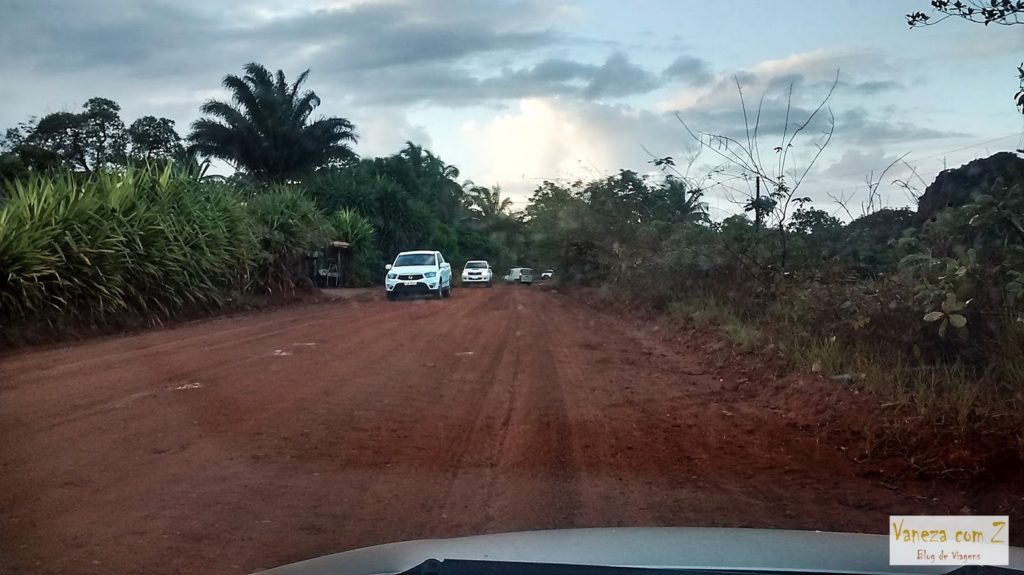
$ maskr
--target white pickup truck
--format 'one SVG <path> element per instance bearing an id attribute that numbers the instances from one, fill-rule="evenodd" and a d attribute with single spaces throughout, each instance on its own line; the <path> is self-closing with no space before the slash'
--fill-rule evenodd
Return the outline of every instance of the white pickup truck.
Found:
<path id="1" fill-rule="evenodd" d="M 441 253 L 437 251 L 410 251 L 399 253 L 393 263 L 386 266 L 388 272 L 385 279 L 386 295 L 388 300 L 395 300 L 398 296 L 408 294 L 435 295 L 438 299 L 451 296 L 452 290 L 451 265 L 445 261 Z"/>
<path id="2" fill-rule="evenodd" d="M 493 272 L 488 262 L 483 260 L 473 260 L 467 262 L 462 273 L 462 283 L 464 286 L 473 284 L 484 285 L 487 287 L 492 287 Z"/>

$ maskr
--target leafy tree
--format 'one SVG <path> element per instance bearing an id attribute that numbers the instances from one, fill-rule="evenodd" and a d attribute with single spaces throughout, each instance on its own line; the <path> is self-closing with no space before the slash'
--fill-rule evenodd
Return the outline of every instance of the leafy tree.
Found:
<path id="1" fill-rule="evenodd" d="M 81 132 L 81 121 L 77 114 L 66 112 L 56 112 L 41 119 L 33 118 L 7 131 L 8 148 L 16 155 L 27 168 L 40 171 L 45 171 L 61 166 L 71 168 L 81 160 L 83 138 Z"/>
<path id="2" fill-rule="evenodd" d="M 120 117 L 120 106 L 114 101 L 103 98 L 91 98 L 84 105 L 85 111 L 80 114 L 83 128 L 84 144 L 83 155 L 85 159 L 81 166 L 87 171 L 93 171 L 105 167 L 125 165 L 126 159 L 127 136 L 124 124 Z"/>
<path id="3" fill-rule="evenodd" d="M 378 169 L 389 176 L 411 194 L 424 202 L 439 214 L 443 221 L 449 222 L 464 216 L 463 188 L 457 181 L 460 172 L 455 166 L 449 165 L 429 151 L 409 141 L 400 152 L 381 161 Z"/>
<path id="4" fill-rule="evenodd" d="M 86 100 L 82 112 L 76 113 L 63 111 L 50 114 L 37 120 L 33 119 L 7 131 L 5 138 L 5 147 L 19 158 L 22 165 L 29 169 L 46 170 L 62 166 L 78 171 L 91 173 L 106 168 L 126 165 L 127 132 L 120 116 L 120 106 L 112 100 L 97 97 Z"/>
<path id="5" fill-rule="evenodd" d="M 808 235 L 822 235 L 833 234 L 842 227 L 842 222 L 837 218 L 822 210 L 814 208 L 800 208 L 794 212 L 787 226 L 790 231 L 797 234 Z"/>
<path id="6" fill-rule="evenodd" d="M 232 103 L 212 99 L 202 105 L 201 112 L 206 116 L 194 122 L 189 139 L 199 153 L 233 163 L 235 167 L 257 177 L 275 181 L 293 179 L 321 167 L 339 165 L 356 157 L 348 144 L 355 141 L 354 126 L 349 120 L 338 117 L 312 119 L 312 114 L 321 101 L 315 92 L 301 89 L 309 74 L 307 69 L 290 84 L 286 82 L 284 72 L 280 70 L 274 75 L 261 64 L 251 63 L 244 66 L 245 76 L 226 75 L 222 85 L 232 93 Z"/>
<path id="7" fill-rule="evenodd" d="M 152 116 L 145 116 L 134 121 L 128 129 L 128 136 L 131 146 L 131 157 L 136 160 L 147 161 L 183 157 L 184 148 L 180 137 L 174 128 L 175 122 L 167 118 L 159 118 Z"/>
<path id="8" fill-rule="evenodd" d="M 588 183 L 578 182 L 566 185 L 546 181 L 536 189 L 523 215 L 526 223 L 527 240 L 538 264 L 560 268 L 560 277 L 586 282 L 602 281 L 629 276 L 637 268 L 657 259 L 659 251 L 672 248 L 671 238 L 681 239 L 680 230 L 690 227 L 703 227 L 708 223 L 706 206 L 701 199 L 701 191 L 681 178 L 669 177 L 660 182 L 624 169 L 617 175 Z"/>

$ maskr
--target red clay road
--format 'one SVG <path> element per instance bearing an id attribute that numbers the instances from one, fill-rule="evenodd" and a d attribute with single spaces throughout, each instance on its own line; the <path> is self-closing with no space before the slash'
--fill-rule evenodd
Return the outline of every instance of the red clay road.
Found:
<path id="1" fill-rule="evenodd" d="M 951 484 L 905 480 L 895 487 L 834 446 L 792 424 L 787 415 L 717 375 L 706 357 L 669 347 L 631 323 L 558 294 L 525 288 L 457 289 L 452 299 L 436 301 L 350 301 L 293 307 L 54 348 L 25 350 L 0 358 L 0 569 L 12 573 L 245 573 L 332 552 L 398 540 L 577 526 L 666 525 L 743 526 L 884 532 L 889 513 L 955 513 L 967 503 Z"/>

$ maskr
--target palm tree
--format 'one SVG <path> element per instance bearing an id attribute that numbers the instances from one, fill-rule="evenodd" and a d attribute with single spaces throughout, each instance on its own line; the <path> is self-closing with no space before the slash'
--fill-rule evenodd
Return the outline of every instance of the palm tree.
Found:
<path id="1" fill-rule="evenodd" d="M 312 90 L 299 91 L 310 73 L 307 69 L 290 85 L 286 82 L 284 73 L 280 70 L 274 75 L 259 63 L 249 63 L 244 68 L 245 76 L 227 75 L 221 84 L 232 92 L 232 103 L 209 99 L 199 110 L 206 116 L 194 122 L 189 139 L 199 153 L 227 161 L 246 173 L 272 180 L 286 180 L 320 167 L 339 164 L 356 156 L 347 143 L 356 141 L 353 124 L 349 120 L 337 117 L 321 118 L 310 121 L 311 114 L 322 101 Z"/>
<path id="2" fill-rule="evenodd" d="M 467 182 L 465 194 L 468 209 L 476 214 L 479 219 L 488 220 L 501 215 L 507 215 L 512 206 L 512 200 L 508 198 L 502 198 L 502 191 L 498 185 L 491 188 L 475 185 L 471 182 Z"/>
<path id="3" fill-rule="evenodd" d="M 664 218 L 675 223 L 689 223 L 704 224 L 709 223 L 708 205 L 703 199 L 703 190 L 694 186 L 687 180 L 669 175 L 661 186 L 660 194 L 664 204 Z"/>

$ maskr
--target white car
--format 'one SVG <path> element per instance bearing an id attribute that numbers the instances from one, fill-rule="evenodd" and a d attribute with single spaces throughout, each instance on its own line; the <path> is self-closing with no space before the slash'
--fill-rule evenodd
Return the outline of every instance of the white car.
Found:
<path id="1" fill-rule="evenodd" d="M 548 269 L 541 273 L 540 278 L 542 280 L 548 280 L 552 278 L 553 276 L 554 270 L 550 269 Z"/>
<path id="2" fill-rule="evenodd" d="M 450 297 L 452 288 L 451 267 L 449 263 L 445 262 L 441 253 L 436 251 L 410 251 L 399 253 L 393 263 L 386 266 L 388 271 L 385 281 L 387 299 L 394 300 L 400 295 L 408 294 L 433 295 L 439 298 Z"/>
<path id="3" fill-rule="evenodd" d="M 533 269 L 516 267 L 510 269 L 508 274 L 504 278 L 505 282 L 510 283 L 516 283 L 530 285 L 534 279 L 534 273 Z"/>
<path id="4" fill-rule="evenodd" d="M 492 286 L 493 271 L 488 262 L 483 260 L 473 260 L 467 262 L 462 272 L 462 283 L 465 285 L 476 284 L 488 287 Z"/>

